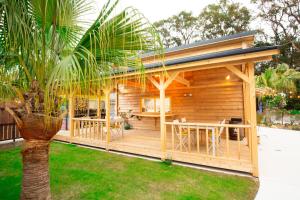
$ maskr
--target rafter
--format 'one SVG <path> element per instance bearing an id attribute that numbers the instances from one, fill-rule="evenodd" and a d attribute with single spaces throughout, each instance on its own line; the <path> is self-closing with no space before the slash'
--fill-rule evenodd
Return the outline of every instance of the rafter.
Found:
<path id="1" fill-rule="evenodd" d="M 151 82 L 157 89 L 160 89 L 160 84 L 151 76 L 153 75 L 147 75 L 147 77 Z"/>
<path id="2" fill-rule="evenodd" d="M 190 82 L 186 79 L 180 76 L 178 76 L 175 78 L 175 82 L 176 81 L 187 86 L 188 87 L 190 87 Z"/>
<path id="3" fill-rule="evenodd" d="M 250 78 L 238 69 L 235 67 L 231 65 L 225 67 L 236 75 L 243 80 L 248 83 L 250 83 L 249 79 Z"/>
<path id="4" fill-rule="evenodd" d="M 165 82 L 164 85 L 164 89 L 166 89 L 172 82 L 176 77 L 178 77 L 179 72 L 171 72 L 173 73 L 169 73 L 169 77 L 168 78 Z"/>

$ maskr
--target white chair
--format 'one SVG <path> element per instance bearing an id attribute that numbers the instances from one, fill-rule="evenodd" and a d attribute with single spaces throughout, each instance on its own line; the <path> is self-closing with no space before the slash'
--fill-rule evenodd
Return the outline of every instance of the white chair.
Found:
<path id="1" fill-rule="evenodd" d="M 222 135 L 224 131 L 225 126 L 222 126 L 218 128 L 218 135 L 215 134 L 217 133 L 212 133 L 211 131 L 211 138 L 210 136 L 209 141 L 210 145 L 209 148 L 210 152 L 212 149 L 214 154 L 215 153 L 215 149 L 216 150 L 220 152 L 220 149 L 218 148 L 221 142 Z M 220 124 L 223 125 L 226 123 L 226 119 L 225 119 L 221 121 Z"/>
<path id="2" fill-rule="evenodd" d="M 197 130 L 194 129 L 190 130 L 191 143 L 194 145 L 196 145 L 196 141 L 197 143 L 196 138 L 196 131 Z M 184 117 L 182 118 L 181 119 L 182 124 L 183 123 L 187 123 L 187 121 L 185 117 Z M 181 126 L 182 128 L 186 130 L 187 133 L 188 131 L 188 126 L 183 126 L 185 125 Z"/>
<path id="3" fill-rule="evenodd" d="M 180 124 L 179 125 L 179 120 L 173 120 L 174 125 L 174 129 L 175 135 L 176 135 L 179 142 L 176 146 L 175 150 L 180 149 L 182 152 L 183 148 L 185 151 L 188 151 L 188 132 L 186 128 L 182 128 Z"/>
<path id="4" fill-rule="evenodd" d="M 124 131 L 123 133 L 124 127 L 123 128 L 124 124 L 124 119 L 122 117 L 118 116 L 117 116 L 113 118 L 112 123 L 111 130 L 112 128 L 112 133 L 114 134 L 121 135 L 119 136 L 123 137 Z"/>
<path id="5" fill-rule="evenodd" d="M 223 126 L 219 128 L 219 132 L 217 133 L 219 133 L 217 137 L 217 141 L 220 145 L 221 141 L 221 138 L 223 137 L 221 137 L 224 131 L 224 128 L 226 127 Z M 220 124 L 223 125 L 226 123 L 226 119 L 225 119 L 221 121 Z"/>
<path id="6" fill-rule="evenodd" d="M 114 117 L 111 121 L 110 130 L 111 134 L 111 138 L 112 137 L 120 136 L 123 137 L 124 133 L 124 119 L 122 117 L 118 116 Z M 107 127 L 103 127 L 103 131 L 106 135 L 107 133 Z"/>

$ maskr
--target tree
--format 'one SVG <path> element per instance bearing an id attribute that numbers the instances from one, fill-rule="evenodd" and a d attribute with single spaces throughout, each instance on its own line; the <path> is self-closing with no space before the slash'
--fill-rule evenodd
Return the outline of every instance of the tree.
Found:
<path id="1" fill-rule="evenodd" d="M 300 0 L 252 0 L 252 2 L 256 4 L 259 11 L 258 17 L 267 22 L 267 25 L 269 25 L 273 33 L 273 34 L 270 38 L 272 43 L 276 45 L 280 45 L 281 55 L 278 61 L 287 63 L 290 67 L 295 68 L 300 67 L 300 8 Z"/>
<path id="2" fill-rule="evenodd" d="M 300 72 L 299 72 L 294 69 L 288 68 L 290 67 L 286 64 L 280 64 L 275 68 L 269 68 L 263 73 L 259 76 L 256 77 L 256 84 L 258 88 L 264 88 L 269 90 L 270 91 L 282 92 L 288 94 L 291 92 L 297 92 L 297 88 L 296 83 L 300 78 Z"/>
<path id="3" fill-rule="evenodd" d="M 270 117 L 268 112 L 273 109 L 277 110 L 281 112 L 281 123 L 283 126 L 284 122 L 284 114 L 288 111 L 285 108 L 287 104 L 286 99 L 286 94 L 282 93 L 278 93 L 280 94 L 270 95 L 268 95 L 263 97 L 263 100 L 267 109 L 268 109 L 266 113 L 267 117 L 267 121 L 270 122 L 271 122 Z"/>
<path id="4" fill-rule="evenodd" d="M 197 30 L 198 26 L 197 22 L 197 18 L 193 16 L 191 12 L 187 12 L 183 11 L 176 15 L 175 15 L 167 19 L 161 20 L 157 22 L 154 23 L 154 25 L 160 33 L 163 39 L 163 42 L 164 46 L 168 48 L 174 46 L 179 46 L 184 44 L 188 44 L 196 40 L 198 36 L 198 31 Z"/>
<path id="5" fill-rule="evenodd" d="M 109 83 L 109 76 L 114 73 L 125 73 L 126 69 L 119 66 L 129 66 L 138 71 L 143 71 L 143 66 L 138 56 L 141 51 L 148 50 L 157 50 L 161 49 L 159 38 L 152 26 L 142 16 L 137 10 L 130 8 L 124 10 L 116 15 L 112 15 L 117 5 L 118 1 L 106 3 L 98 15 L 95 21 L 86 20 L 86 14 L 90 12 L 92 8 L 91 2 L 83 0 L 74 0 L 70 1 L 60 0 L 43 0 L 39 1 L 23 0 L 1 0 L 0 6 L 0 101 L 7 102 L 6 109 L 14 118 L 21 134 L 25 140 L 22 152 L 23 162 L 23 175 L 21 199 L 51 199 L 50 193 L 48 163 L 49 146 L 52 137 L 57 133 L 61 126 L 64 113 L 59 109 L 66 98 L 76 93 L 89 95 L 93 91 L 100 89 Z M 13 101 L 18 109 L 13 109 L 9 106 Z"/>
<path id="6" fill-rule="evenodd" d="M 268 68 L 260 75 L 256 77 L 256 87 L 264 90 L 263 99 L 264 105 L 267 107 L 266 114 L 267 121 L 270 122 L 269 109 L 276 109 L 280 111 L 282 119 L 282 125 L 283 123 L 283 118 L 287 108 L 292 108 L 289 104 L 290 98 L 286 98 L 293 93 L 297 93 L 297 88 L 296 84 L 300 77 L 300 73 L 294 69 L 289 68 L 288 64 L 278 64 L 276 68 Z M 293 107 L 297 105 L 292 105 Z"/>
<path id="7" fill-rule="evenodd" d="M 248 30 L 251 17 L 249 10 L 246 7 L 242 6 L 238 3 L 231 3 L 227 0 L 221 0 L 215 4 L 211 4 L 205 7 L 199 16 L 199 21 L 201 28 L 202 33 L 202 38 L 209 38 L 209 39 L 218 37 L 237 33 Z"/>

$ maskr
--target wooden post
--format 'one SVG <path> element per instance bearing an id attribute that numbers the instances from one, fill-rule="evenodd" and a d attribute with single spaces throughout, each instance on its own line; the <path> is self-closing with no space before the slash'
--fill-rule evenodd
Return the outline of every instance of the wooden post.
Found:
<path id="1" fill-rule="evenodd" d="M 173 73 L 169 73 L 169 76 L 167 80 L 165 80 L 165 77 L 163 73 L 160 74 L 159 83 L 151 76 L 153 75 L 148 75 L 147 77 L 152 83 L 160 92 L 160 125 L 161 141 L 162 159 L 163 160 L 165 159 L 166 149 L 166 137 L 165 118 L 165 91 L 167 88 L 177 76 L 178 76 L 179 72 L 175 72 Z"/>
<path id="2" fill-rule="evenodd" d="M 166 143 L 165 138 L 166 140 L 165 133 L 165 127 L 164 129 L 165 123 L 165 87 L 164 76 L 162 73 L 160 76 L 159 91 L 160 89 L 160 124 L 161 142 L 162 156 L 162 160 L 166 159 L 165 158 L 166 147 Z"/>
<path id="3" fill-rule="evenodd" d="M 106 136 L 106 150 L 109 150 L 109 143 L 111 139 L 110 126 L 110 89 L 106 89 L 105 91 L 104 89 L 105 99 L 105 103 L 106 115 L 105 120 L 106 118 L 106 127 L 107 131 Z"/>
<path id="4" fill-rule="evenodd" d="M 74 106 L 75 108 L 74 102 L 74 98 L 75 97 L 71 96 L 69 98 L 69 122 L 70 132 L 70 136 L 71 138 L 74 137 L 74 119 L 73 121 L 74 115 Z"/>
<path id="5" fill-rule="evenodd" d="M 252 160 L 252 172 L 253 176 L 257 177 L 259 176 L 258 167 L 258 158 L 257 131 L 256 127 L 257 123 L 256 118 L 256 102 L 255 83 L 255 78 L 254 73 L 255 69 L 254 67 L 254 63 L 248 63 L 248 70 L 250 83 L 249 84 L 250 104 L 250 114 L 251 134 L 251 148 L 252 156 L 251 154 Z"/>
<path id="6" fill-rule="evenodd" d="M 244 111 L 244 122 L 245 124 L 249 124 L 250 120 L 250 99 L 249 88 L 249 84 L 246 83 L 248 82 L 243 81 L 243 89 Z M 249 129 L 246 129 L 244 130 L 247 138 L 247 145 L 250 145 L 250 138 Z M 245 74 L 245 75 L 249 77 L 248 68 L 247 69 L 243 63 L 242 70 Z"/>
<path id="7" fill-rule="evenodd" d="M 119 95 L 118 84 L 116 84 L 116 91 L 115 95 L 116 93 L 115 102 L 115 115 L 118 116 L 119 116 Z"/>
<path id="8" fill-rule="evenodd" d="M 99 95 L 97 99 L 98 100 L 97 111 L 97 118 L 100 119 L 101 119 L 101 95 Z"/>

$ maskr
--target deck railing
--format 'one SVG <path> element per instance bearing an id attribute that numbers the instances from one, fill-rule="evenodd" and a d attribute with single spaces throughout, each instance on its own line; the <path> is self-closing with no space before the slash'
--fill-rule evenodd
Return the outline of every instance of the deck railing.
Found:
<path id="1" fill-rule="evenodd" d="M 165 122 L 165 130 L 166 134 L 165 139 L 165 148 L 167 151 L 192 153 L 193 154 L 198 154 L 212 158 L 221 158 L 239 160 L 245 160 L 249 161 L 251 158 L 251 148 L 250 125 L 234 124 L 224 124 L 202 123 L 193 123 L 171 122 Z M 235 140 L 231 140 L 229 131 L 233 131 L 236 136 Z"/>
<path id="2" fill-rule="evenodd" d="M 11 140 L 15 141 L 15 139 L 17 139 L 21 137 L 21 136 L 17 127 L 15 123 L 9 123 L 7 124 L 0 124 L 0 141 Z"/>
<path id="3" fill-rule="evenodd" d="M 74 134 L 73 136 L 81 138 L 91 139 L 104 141 L 106 138 L 106 133 L 105 126 L 106 120 L 104 119 L 96 119 L 78 118 L 73 118 Z"/>
<path id="4" fill-rule="evenodd" d="M 110 120 L 109 134 L 109 138 L 108 135 L 108 130 L 106 127 L 106 123 L 107 123 L 105 119 L 99 119 L 79 118 L 73 118 L 73 123 L 74 129 L 73 136 L 76 137 L 89 139 L 105 141 L 107 142 L 117 138 L 120 136 L 123 137 L 124 124 L 124 120 L 121 118 Z"/>

